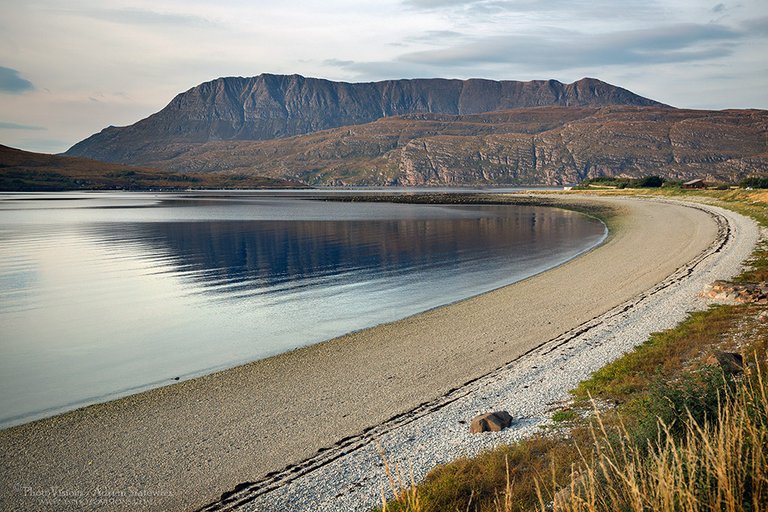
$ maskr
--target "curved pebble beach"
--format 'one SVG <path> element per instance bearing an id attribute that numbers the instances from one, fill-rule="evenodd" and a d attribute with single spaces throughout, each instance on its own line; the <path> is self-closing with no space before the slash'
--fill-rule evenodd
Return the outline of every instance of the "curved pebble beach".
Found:
<path id="1" fill-rule="evenodd" d="M 554 404 L 567 398 L 567 390 L 599 367 L 645 340 L 650 332 L 675 325 L 690 310 L 705 306 L 697 294 L 710 282 L 736 274 L 758 240 L 759 230 L 750 219 L 715 207 L 657 200 L 566 196 L 561 200 L 608 206 L 622 212 L 607 243 L 555 269 L 483 295 L 283 355 L 0 432 L 0 467 L 3 473 L 0 507 L 17 510 L 49 510 L 50 503 L 23 490 L 57 488 L 86 494 L 103 489 L 128 495 L 115 510 L 189 510 L 210 504 L 209 509 L 278 510 L 366 510 L 379 502 L 384 476 L 375 446 L 380 442 L 393 462 L 412 466 L 417 479 L 436 464 L 531 434 L 543 423 Z M 506 408 L 517 420 L 513 427 L 497 434 L 470 437 L 466 423 L 475 413 Z M 80 499 L 58 499 L 56 510 L 86 510 L 100 508 L 92 494 Z M 221 502 L 221 493 L 239 489 Z"/>

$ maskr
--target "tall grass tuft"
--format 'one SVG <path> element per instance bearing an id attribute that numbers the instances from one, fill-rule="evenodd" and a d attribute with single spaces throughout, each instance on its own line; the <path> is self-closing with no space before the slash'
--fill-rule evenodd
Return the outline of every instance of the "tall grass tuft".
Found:
<path id="1" fill-rule="evenodd" d="M 387 500 L 385 490 L 382 488 L 381 492 L 382 504 L 381 512 L 396 512 L 400 511 L 421 512 L 422 508 L 415 479 L 411 468 L 408 479 L 407 480 L 402 469 L 397 464 L 391 465 L 382 447 L 378 446 L 377 448 L 383 463 L 385 474 L 387 478 L 389 489 L 392 499 Z"/>
<path id="2" fill-rule="evenodd" d="M 768 510 L 768 394 L 765 380 L 759 364 L 752 378 L 745 378 L 734 393 L 724 394 L 715 421 L 699 421 L 689 414 L 683 436 L 673 436 L 668 425 L 659 422 L 657 439 L 644 447 L 634 443 L 630 434 L 623 429 L 619 442 L 615 442 L 616 436 L 605 427 L 599 417 L 594 428 L 594 452 L 588 456 L 584 454 L 568 485 L 553 494 L 554 498 L 548 500 L 539 492 L 539 510 L 558 512 L 601 512 L 606 511 L 649 512 L 698 512 L 702 511 L 755 512 Z"/>

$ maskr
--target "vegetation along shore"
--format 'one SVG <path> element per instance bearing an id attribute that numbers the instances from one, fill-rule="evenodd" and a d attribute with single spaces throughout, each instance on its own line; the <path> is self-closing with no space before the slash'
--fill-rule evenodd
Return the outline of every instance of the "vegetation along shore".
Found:
<path id="1" fill-rule="evenodd" d="M 768 278 L 768 246 L 764 237 L 751 256 L 747 269 L 709 294 L 722 302 L 693 313 L 675 327 L 654 333 L 634 350 L 602 368 L 572 389 L 570 399 L 552 411 L 550 424 L 529 438 L 489 450 L 475 457 L 463 458 L 433 469 L 421 484 L 412 487 L 406 473 L 401 472 L 390 488 L 394 495 L 383 504 L 382 510 L 480 510 L 487 511 L 536 510 L 572 511 L 655 510 L 724 510 L 755 511 L 768 509 L 768 382 L 766 352 L 768 341 L 768 301 L 764 291 L 745 296 L 737 291 L 746 287 L 764 289 Z M 756 219 L 765 231 L 768 226 L 768 193 L 762 191 L 697 192 L 694 197 L 676 190 L 673 195 L 702 202 L 713 202 Z"/>

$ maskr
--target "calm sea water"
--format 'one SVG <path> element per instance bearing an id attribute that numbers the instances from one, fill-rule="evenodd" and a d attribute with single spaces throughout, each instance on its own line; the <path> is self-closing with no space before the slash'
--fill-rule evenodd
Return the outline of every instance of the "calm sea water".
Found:
<path id="1" fill-rule="evenodd" d="M 600 243 L 607 233 L 603 224 L 585 216 L 555 209 L 505 206 L 444 206 L 323 202 L 282 195 L 83 193 L 73 194 L 0 195 L 0 426 L 8 426 L 174 382 L 265 357 L 446 304 L 502 286 L 555 266 Z"/>

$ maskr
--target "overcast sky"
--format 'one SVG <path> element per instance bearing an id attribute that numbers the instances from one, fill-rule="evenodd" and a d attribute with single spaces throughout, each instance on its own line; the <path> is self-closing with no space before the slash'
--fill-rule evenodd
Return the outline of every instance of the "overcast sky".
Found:
<path id="1" fill-rule="evenodd" d="M 58 152 L 109 125 L 129 125 L 163 108 L 178 93 L 219 76 L 252 76 L 267 72 L 356 81 L 422 77 L 475 78 L 522 80 L 553 78 L 568 83 L 589 75 L 674 106 L 689 108 L 768 108 L 768 0 L 701 1 L 605 0 L 381 0 L 373 3 L 357 0 L 220 0 L 213 2 L 198 0 L 0 0 L 0 143 L 33 151 Z"/>

